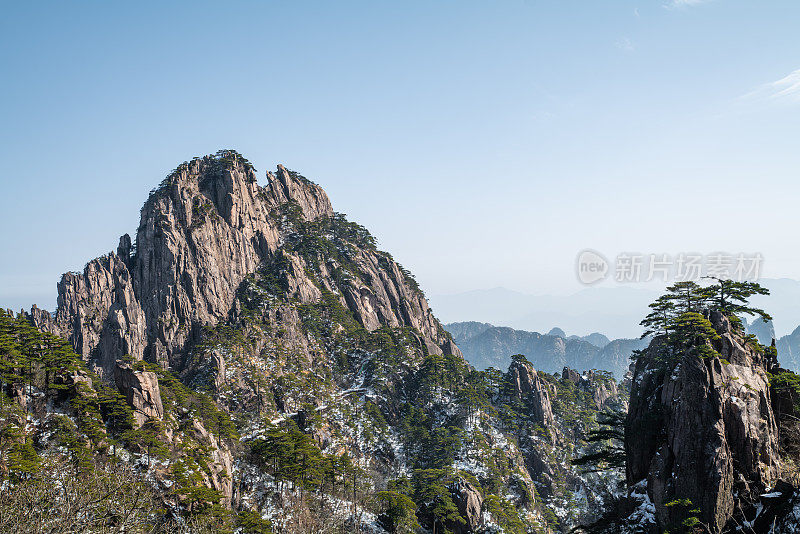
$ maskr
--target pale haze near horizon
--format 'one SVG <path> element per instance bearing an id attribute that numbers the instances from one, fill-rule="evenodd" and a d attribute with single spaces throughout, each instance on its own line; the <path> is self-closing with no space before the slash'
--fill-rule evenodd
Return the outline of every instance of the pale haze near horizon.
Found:
<path id="1" fill-rule="evenodd" d="M 264 172 L 282 163 L 324 186 L 336 209 L 373 231 L 382 247 L 412 271 L 430 296 L 501 286 L 531 294 L 570 294 L 582 289 L 574 274 L 575 255 L 589 247 L 613 258 L 617 253 L 760 252 L 764 257 L 764 277 L 800 279 L 800 250 L 796 246 L 800 113 L 800 3 L 715 0 L 700 2 L 451 2 L 231 3 L 223 9 L 201 3 L 115 5 L 95 3 L 7 4 L 0 25 L 3 127 L 0 154 L 3 158 L 0 241 L 0 306 L 18 309 L 34 304 L 53 310 L 60 273 L 82 269 L 86 261 L 115 248 L 120 234 L 136 232 L 139 210 L 148 193 L 179 162 L 223 148 L 236 148 L 255 164 L 263 184 Z"/>

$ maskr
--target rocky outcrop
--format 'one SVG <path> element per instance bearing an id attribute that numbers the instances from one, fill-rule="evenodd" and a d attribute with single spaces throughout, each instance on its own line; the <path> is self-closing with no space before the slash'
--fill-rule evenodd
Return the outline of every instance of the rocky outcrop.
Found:
<path id="1" fill-rule="evenodd" d="M 137 426 L 141 426 L 151 419 L 163 419 L 164 412 L 156 373 L 145 371 L 136 371 L 128 364 L 118 361 L 114 369 L 114 380 L 121 394 L 124 395 L 129 405 L 133 408 L 134 416 Z"/>
<path id="2" fill-rule="evenodd" d="M 333 214 L 333 209 L 327 195 L 321 187 L 296 173 L 289 171 L 282 165 L 278 165 L 276 174 L 267 173 L 268 184 L 263 190 L 263 194 L 271 206 L 277 206 L 290 202 L 294 202 L 300 207 L 303 217 L 309 221 Z"/>
<path id="3" fill-rule="evenodd" d="M 289 266 L 282 274 L 289 291 L 306 304 L 320 299 L 322 290 L 334 291 L 369 331 L 381 326 L 410 327 L 417 331 L 428 352 L 441 353 L 445 351 L 461 354 L 430 312 L 426 299 L 389 255 L 368 247 L 353 247 L 348 266 L 358 271 L 358 276 L 336 277 L 341 265 L 326 257 L 316 272 L 299 255 L 285 249 L 297 229 L 291 217 L 307 224 L 335 217 L 330 201 L 321 187 L 280 165 L 275 173 L 267 173 L 267 185 L 260 187 L 252 165 L 233 151 L 223 151 L 214 156 L 200 157 L 179 166 L 151 194 L 143 208 L 134 244 L 128 235 L 122 236 L 116 251 L 88 263 L 82 273 L 66 273 L 58 285 L 58 308 L 52 326 L 69 339 L 76 351 L 106 378 L 112 377 L 115 361 L 126 354 L 180 370 L 185 364 L 187 349 L 203 327 L 215 325 L 230 315 L 237 293 L 245 278 L 265 265 L 280 261 Z M 39 321 L 46 323 L 47 319 L 39 313 Z"/>
<path id="4" fill-rule="evenodd" d="M 461 517 L 465 520 L 465 524 L 456 526 L 455 531 L 459 533 L 468 533 L 477 532 L 479 528 L 483 523 L 482 512 L 483 498 L 480 492 L 471 484 L 463 479 L 459 479 L 455 484 L 453 488 L 454 500 L 458 508 Z"/>
<path id="5" fill-rule="evenodd" d="M 55 320 L 58 330 L 67 336 L 76 352 L 92 362 L 99 374 L 106 374 L 112 371 L 116 359 L 128 353 L 136 359 L 142 358 L 147 339 L 145 318 L 135 294 L 131 275 L 126 264 L 113 252 L 106 256 L 93 260 L 86 265 L 83 273 L 66 273 L 58 285 L 58 307 Z"/>
<path id="6" fill-rule="evenodd" d="M 554 419 L 550 398 L 554 393 L 546 382 L 539 377 L 536 371 L 530 364 L 515 360 L 509 368 L 508 374 L 518 397 L 528 401 L 533 411 L 534 420 L 546 429 L 553 429 Z"/>
<path id="7" fill-rule="evenodd" d="M 193 160 L 178 167 L 150 197 L 144 205 L 136 239 L 136 252 L 131 264 L 137 296 L 145 316 L 147 327 L 147 346 L 141 349 L 147 359 L 177 368 L 181 365 L 182 350 L 195 328 L 214 324 L 228 313 L 238 287 L 246 275 L 254 271 L 277 247 L 278 236 L 275 226 L 270 224 L 269 211 L 274 206 L 264 201 L 254 170 L 241 159 L 230 154 Z"/>
<path id="8" fill-rule="evenodd" d="M 60 331 L 57 326 L 51 313 L 45 310 L 40 309 L 35 305 L 33 305 L 30 312 L 27 316 L 30 320 L 31 324 L 41 331 L 50 333 L 60 335 Z"/>
<path id="9" fill-rule="evenodd" d="M 583 379 L 581 374 L 575 370 L 568 367 L 564 367 L 562 371 L 562 380 L 566 380 L 571 382 L 575 384 L 580 384 Z"/>
<path id="10" fill-rule="evenodd" d="M 711 313 L 710 319 L 721 338 L 713 344 L 720 357 L 706 358 L 683 354 L 668 356 L 664 338 L 656 338 L 636 363 L 625 431 L 625 446 L 627 458 L 627 480 L 630 488 L 646 480 L 647 492 L 654 505 L 659 526 L 663 529 L 680 522 L 687 514 L 686 507 L 667 504 L 679 499 L 686 499 L 701 510 L 701 520 L 713 532 L 721 532 L 746 503 L 755 501 L 777 478 L 781 472 L 775 417 L 771 405 L 768 373 L 777 363 L 752 347 L 732 328 L 728 319 L 717 313 Z"/>
<path id="11" fill-rule="evenodd" d="M 573 383 L 582 390 L 592 395 L 593 400 L 598 410 L 602 410 L 612 403 L 621 401 L 616 381 L 611 376 L 604 376 L 596 371 L 589 371 L 582 375 L 575 370 L 565 367 L 562 371 L 562 380 L 567 380 Z"/>
<path id="12" fill-rule="evenodd" d="M 619 395 L 618 393 L 618 389 L 615 382 L 610 381 L 608 382 L 601 382 L 592 388 L 592 393 L 594 402 L 598 409 L 602 410 L 611 402 L 618 400 Z"/>

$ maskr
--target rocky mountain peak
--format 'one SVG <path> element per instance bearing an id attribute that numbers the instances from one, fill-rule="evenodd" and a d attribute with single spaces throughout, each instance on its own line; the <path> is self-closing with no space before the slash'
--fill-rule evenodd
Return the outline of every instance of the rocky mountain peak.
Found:
<path id="1" fill-rule="evenodd" d="M 73 354 L 59 341 L 70 362 L 58 375 L 58 384 L 69 386 L 48 398 L 48 372 L 31 373 L 35 387 L 21 377 L 5 391 L 47 422 L 36 426 L 41 437 L 67 412 L 80 430 L 73 443 L 91 443 L 98 453 L 113 442 L 114 454 L 135 466 L 170 512 L 190 519 L 204 505 L 233 520 L 261 518 L 282 531 L 290 524 L 305 532 L 317 532 L 333 518 L 340 522 L 337 531 L 398 531 L 396 520 L 376 507 L 401 505 L 406 526 L 457 532 L 526 532 L 533 525 L 547 533 L 565 529 L 600 512 L 599 488 L 619 472 L 600 478 L 586 476 L 567 462 L 563 450 L 590 446 L 584 438 L 614 391 L 604 383 L 612 378 L 591 372 L 578 375 L 578 383 L 547 373 L 518 353 L 507 372 L 474 370 L 436 318 L 412 275 L 378 246 L 367 230 L 335 212 L 322 188 L 280 165 L 260 187 L 254 169 L 241 155 L 228 151 L 182 163 L 156 188 L 145 202 L 135 237 L 122 235 L 115 251 L 89 262 L 82 272 L 62 276 L 56 315 L 34 308 L 27 318 L 40 328 L 67 338 L 78 354 Z M 471 324 L 465 331 L 488 328 L 482 335 L 503 335 L 536 342 L 562 357 L 571 345 L 600 350 L 585 341 Z M 28 320 L 0 314 L 4 328 L 31 329 Z M 573 495 L 584 495 L 589 506 L 577 511 Z M 293 500 L 299 488 L 306 504 Z M 430 506 L 434 494 L 444 507 Z M 31 442 L 51 446 L 37 436 Z"/>
<path id="2" fill-rule="evenodd" d="M 320 217 L 333 215 L 333 211 L 329 198 L 322 188 L 297 173 L 287 170 L 284 166 L 278 165 L 276 174 L 267 173 L 268 183 L 264 190 L 275 206 L 292 201 L 299 205 L 303 216 L 306 220 L 313 220 Z"/>
<path id="3" fill-rule="evenodd" d="M 289 265 L 278 273 L 288 290 L 299 291 L 305 301 L 319 300 L 323 290 L 335 293 L 367 328 L 410 326 L 420 333 L 428 351 L 458 351 L 435 319 L 417 286 L 389 255 L 374 248 L 374 239 L 363 229 L 334 213 L 328 196 L 320 186 L 280 165 L 274 173 L 267 173 L 267 185 L 260 187 L 254 167 L 241 154 L 228 150 L 179 164 L 151 193 L 141 211 L 141 220 L 133 243 L 128 235 L 121 236 L 117 251 L 89 262 L 82 273 L 66 273 L 60 283 L 55 328 L 69 338 L 74 348 L 101 373 L 111 378 L 116 359 L 126 354 L 177 369 L 183 366 L 186 348 L 199 337 L 201 328 L 215 325 L 230 315 L 238 289 L 247 276 L 268 265 Z M 340 239 L 339 246 L 317 248 L 330 239 Z M 344 262 L 352 275 L 341 277 Z M 338 229 L 347 235 L 331 237 Z M 336 257 L 345 248 L 347 257 Z M 320 229 L 327 224 L 327 234 Z"/>

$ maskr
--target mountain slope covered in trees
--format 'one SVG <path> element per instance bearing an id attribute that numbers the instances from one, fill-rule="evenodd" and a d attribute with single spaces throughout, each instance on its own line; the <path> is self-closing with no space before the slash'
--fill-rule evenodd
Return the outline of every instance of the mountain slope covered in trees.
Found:
<path id="1" fill-rule="evenodd" d="M 19 532 L 48 516 L 48 532 L 94 531 L 387 532 L 556 532 L 596 517 L 604 498 L 622 482 L 621 472 L 591 473 L 572 465 L 571 458 L 595 446 L 585 440 L 601 411 L 624 410 L 624 395 L 611 375 L 568 371 L 554 375 L 538 372 L 524 356 L 515 356 L 506 370 L 474 370 L 433 314 L 412 275 L 378 247 L 369 231 L 334 212 L 322 188 L 282 166 L 260 187 L 252 164 L 231 150 L 181 164 L 149 195 L 134 240 L 124 235 L 115 251 L 89 262 L 82 273 L 66 273 L 59 284 L 58 310 L 2 315 L 0 453 L 2 519 Z M 84 480 L 103 497 L 87 504 L 76 480 Z"/>

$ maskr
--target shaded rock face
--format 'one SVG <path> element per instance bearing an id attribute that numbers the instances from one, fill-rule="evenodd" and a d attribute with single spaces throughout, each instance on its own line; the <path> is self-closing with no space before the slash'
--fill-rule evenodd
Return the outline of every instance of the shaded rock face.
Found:
<path id="1" fill-rule="evenodd" d="M 798 399 L 796 393 L 790 388 L 776 388 L 774 385 L 771 390 L 772 404 L 779 430 L 779 447 L 783 455 L 792 458 L 800 458 L 800 409 L 798 409 Z M 771 372 L 775 375 L 781 374 L 787 370 L 778 368 Z"/>
<path id="2" fill-rule="evenodd" d="M 114 371 L 114 380 L 121 394 L 125 396 L 128 403 L 133 409 L 137 426 L 141 426 L 150 419 L 163 419 L 164 412 L 156 373 L 145 371 L 135 371 L 128 365 L 122 362 L 117 362 Z"/>
<path id="3" fill-rule="evenodd" d="M 553 492 L 554 480 L 556 473 L 554 468 L 538 447 L 534 446 L 527 447 L 525 458 L 526 468 L 532 476 L 537 482 L 537 491 L 542 495 L 546 497 L 551 496 Z"/>
<path id="4" fill-rule="evenodd" d="M 307 266 L 299 256 L 282 252 L 288 236 L 282 210 L 291 205 L 302 220 L 313 221 L 335 216 L 328 197 L 321 187 L 279 165 L 275 174 L 267 173 L 267 186 L 259 187 L 254 169 L 235 152 L 226 152 L 182 164 L 152 193 L 142 209 L 135 245 L 127 234 L 121 238 L 116 251 L 88 263 L 82 273 L 66 273 L 58 285 L 58 307 L 51 329 L 65 336 L 97 372 L 110 379 L 117 359 L 126 354 L 180 370 L 184 366 L 187 346 L 198 337 L 201 327 L 214 325 L 230 315 L 237 291 L 245 278 L 263 265 L 286 255 L 289 267 L 284 274 L 289 290 L 303 302 L 318 302 L 323 288 L 343 295 L 345 303 L 369 331 L 384 325 L 415 328 L 422 336 L 421 342 L 429 352 L 459 352 L 431 313 L 423 294 L 410 284 L 399 266 L 387 256 L 372 250 L 361 250 L 354 262 L 363 275 L 357 280 L 335 281 L 335 265 L 322 265 L 316 278 L 321 288 L 307 276 Z M 39 321 L 47 324 L 47 317 L 39 314 Z"/>
<path id="5" fill-rule="evenodd" d="M 693 356 L 677 355 L 671 364 L 659 363 L 656 358 L 666 352 L 663 338 L 656 338 L 636 364 L 633 376 L 630 404 L 625 431 L 628 485 L 633 486 L 644 480 L 656 510 L 657 519 L 662 530 L 686 518 L 686 510 L 666 504 L 677 499 L 688 499 L 701 510 L 701 519 L 714 532 L 721 532 L 746 502 L 754 502 L 779 476 L 782 468 L 778 453 L 777 426 L 771 403 L 767 372 L 776 364 L 746 344 L 742 336 L 733 330 L 728 319 L 713 313 L 710 320 L 722 339 L 714 345 L 721 358 L 701 359 Z"/>

